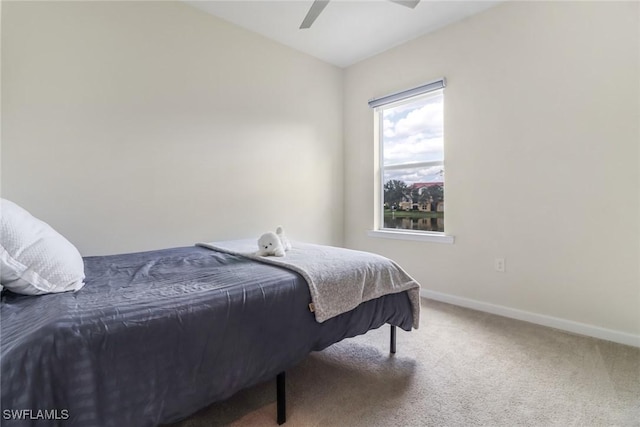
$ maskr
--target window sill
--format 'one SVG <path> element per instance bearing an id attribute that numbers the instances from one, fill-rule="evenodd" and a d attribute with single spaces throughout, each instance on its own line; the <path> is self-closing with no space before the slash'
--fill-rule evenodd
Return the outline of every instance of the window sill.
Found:
<path id="1" fill-rule="evenodd" d="M 369 237 L 416 241 L 423 241 L 441 243 L 450 244 L 454 244 L 454 236 L 437 233 L 415 232 L 408 230 L 404 231 L 386 230 L 369 230 L 367 233 Z"/>

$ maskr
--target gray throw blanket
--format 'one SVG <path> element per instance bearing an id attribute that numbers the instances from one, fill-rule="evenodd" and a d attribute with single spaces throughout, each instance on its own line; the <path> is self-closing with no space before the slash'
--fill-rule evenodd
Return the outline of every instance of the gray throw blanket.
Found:
<path id="1" fill-rule="evenodd" d="M 203 243 L 197 243 L 198 246 L 236 255 L 240 255 L 258 261 L 283 267 L 301 274 L 307 282 L 310 290 L 316 320 L 321 323 L 340 314 L 350 311 L 362 303 L 385 295 L 407 291 L 412 306 L 413 316 L 413 328 L 417 329 L 419 325 L 420 304 L 419 297 L 420 285 L 398 265 L 390 259 L 371 253 L 328 246 L 294 242 L 291 250 L 287 251 L 285 257 L 263 257 L 256 255 L 256 240 L 249 239 Z"/>

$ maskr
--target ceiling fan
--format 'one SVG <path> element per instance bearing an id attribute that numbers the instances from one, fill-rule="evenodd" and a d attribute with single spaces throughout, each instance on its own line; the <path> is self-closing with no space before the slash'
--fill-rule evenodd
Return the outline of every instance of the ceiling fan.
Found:
<path id="1" fill-rule="evenodd" d="M 299 28 L 302 29 L 306 29 L 310 28 L 313 23 L 328 4 L 330 0 L 314 0 L 312 5 Z M 420 0 L 388 0 L 394 3 L 402 5 L 408 7 L 412 9 L 416 7 Z"/>

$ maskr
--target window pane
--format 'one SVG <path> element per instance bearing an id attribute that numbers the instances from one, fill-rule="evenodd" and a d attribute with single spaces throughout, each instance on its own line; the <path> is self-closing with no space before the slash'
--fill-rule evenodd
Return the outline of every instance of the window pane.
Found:
<path id="1" fill-rule="evenodd" d="M 382 228 L 444 232 L 444 170 L 442 165 L 426 168 L 412 168 L 388 170 L 383 170 L 383 221 Z"/>
<path id="2" fill-rule="evenodd" d="M 392 107 L 387 107 L 382 110 L 382 134 L 383 166 L 398 164 L 431 161 L 444 159 L 443 142 L 443 92 L 439 90 L 426 96 L 422 96 L 418 99 Z"/>

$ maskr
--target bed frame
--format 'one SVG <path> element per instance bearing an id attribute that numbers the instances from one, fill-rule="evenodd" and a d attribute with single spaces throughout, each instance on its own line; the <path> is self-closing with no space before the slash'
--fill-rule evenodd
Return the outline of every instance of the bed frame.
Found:
<path id="1" fill-rule="evenodd" d="M 277 375 L 276 380 L 276 398 L 277 414 L 276 418 L 278 425 L 283 425 L 286 421 L 286 375 L 285 370 Z M 390 324 L 390 354 L 396 354 L 396 326 Z"/>

